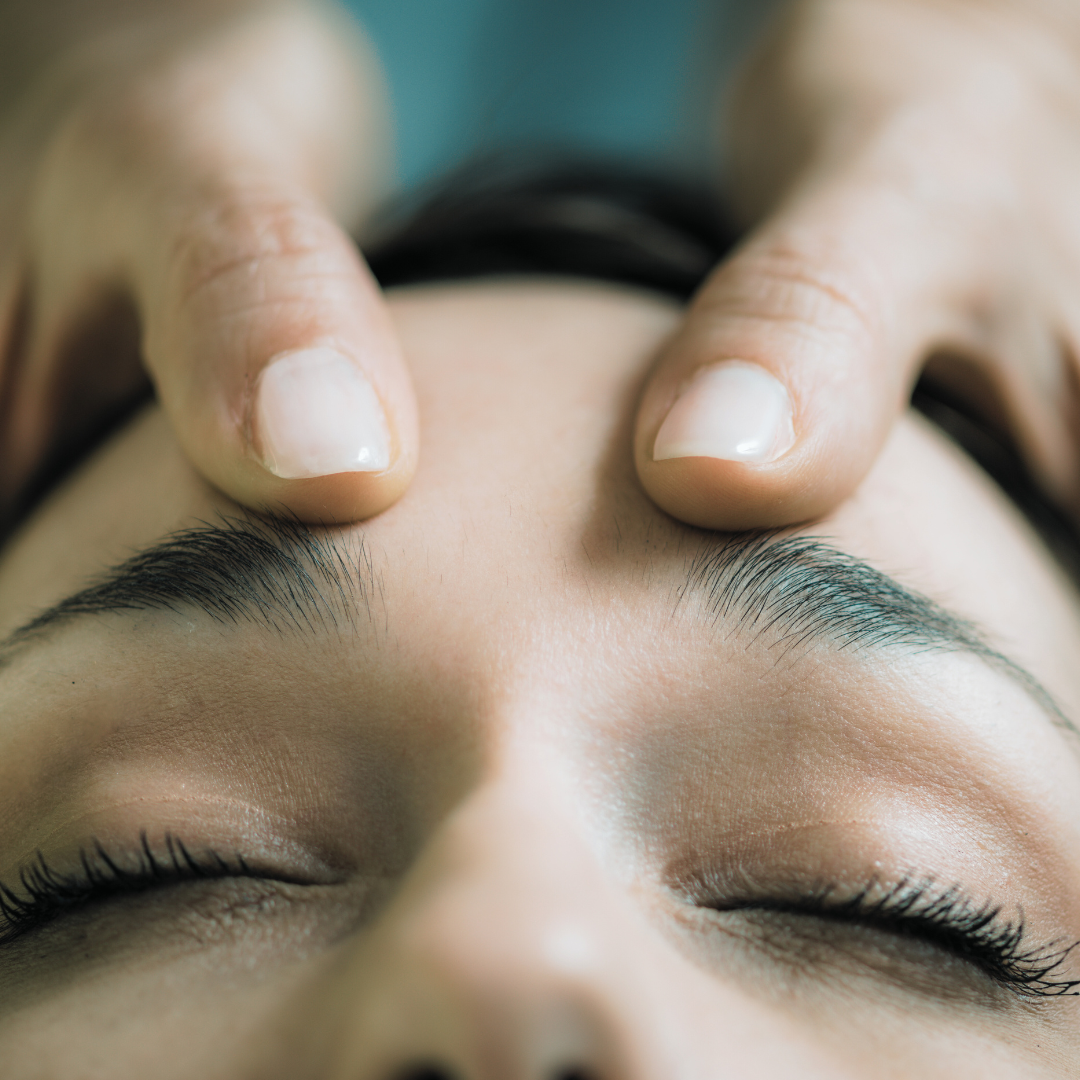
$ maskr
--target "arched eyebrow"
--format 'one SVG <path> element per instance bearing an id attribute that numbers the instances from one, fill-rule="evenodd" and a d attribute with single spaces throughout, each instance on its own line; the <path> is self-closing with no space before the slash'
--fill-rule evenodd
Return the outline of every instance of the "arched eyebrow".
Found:
<path id="1" fill-rule="evenodd" d="M 370 600 L 376 585 L 374 569 L 362 534 L 347 545 L 329 530 L 314 530 L 295 520 L 243 518 L 229 518 L 177 532 L 112 568 L 84 588 L 53 605 L 14 631 L 0 647 L 0 664 L 15 649 L 76 619 L 120 612 L 162 610 L 177 612 L 194 609 L 223 624 L 248 624 L 274 631 L 311 631 L 350 622 L 360 613 L 370 614 Z"/>
<path id="2" fill-rule="evenodd" d="M 842 650 L 954 651 L 972 654 L 1019 683 L 1059 727 L 1080 734 L 1050 693 L 1030 671 L 991 646 L 978 626 L 856 557 L 833 547 L 826 538 L 764 532 L 724 537 L 706 546 L 692 561 L 676 606 L 694 601 L 708 622 L 764 642 L 782 656 L 820 643 Z"/>
<path id="3" fill-rule="evenodd" d="M 315 632 L 372 615 L 372 599 L 382 591 L 362 534 L 351 533 L 347 542 L 335 530 L 313 529 L 293 519 L 230 518 L 181 531 L 140 552 L 18 628 L 0 646 L 0 666 L 23 647 L 76 619 L 129 611 L 197 609 L 222 624 L 247 624 L 278 632 Z M 783 652 L 818 645 L 847 650 L 945 650 L 971 653 L 1018 682 L 1058 726 L 1079 734 L 1052 696 L 1030 672 L 989 645 L 977 627 L 861 560 L 834 547 L 823 538 L 764 533 L 717 537 L 692 558 L 676 606 L 694 609 L 706 624 L 750 635 Z"/>

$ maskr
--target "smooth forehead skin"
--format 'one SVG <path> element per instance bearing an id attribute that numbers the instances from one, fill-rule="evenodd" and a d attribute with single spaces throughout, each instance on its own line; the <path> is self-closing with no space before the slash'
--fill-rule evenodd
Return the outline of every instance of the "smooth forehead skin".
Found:
<path id="1" fill-rule="evenodd" d="M 764 628 L 740 629 L 687 582 L 718 541 L 659 514 L 636 487 L 628 427 L 638 386 L 679 311 L 654 297 L 598 285 L 526 282 L 415 289 L 392 300 L 422 400 L 423 463 L 407 496 L 376 520 L 328 535 L 349 571 L 350 587 L 296 627 L 216 620 L 193 608 L 116 613 L 66 622 L 13 650 L 0 678 L 0 879 L 11 884 L 36 850 L 69 871 L 94 838 L 122 856 L 174 834 L 190 848 L 240 854 L 264 877 L 174 885 L 79 911 L 0 949 L 0 1057 L 5 1078 L 393 1079 L 425 1062 L 443 1063 L 468 1080 L 512 1078 L 1080 1077 L 1080 1008 L 1074 998 L 1024 1002 L 942 947 L 832 920 L 712 910 L 824 883 L 850 888 L 918 876 L 1023 917 L 1034 948 L 1080 940 L 1080 764 L 1072 737 L 1007 673 L 962 650 L 795 644 Z M 807 530 L 980 624 L 992 645 L 1030 669 L 1070 715 L 1080 714 L 1077 601 L 1014 512 L 958 453 L 914 417 L 901 425 L 863 489 L 831 519 Z M 31 520 L 0 561 L 0 631 L 7 633 L 121 559 L 175 531 L 237 512 L 191 473 L 157 411 L 135 420 Z"/>

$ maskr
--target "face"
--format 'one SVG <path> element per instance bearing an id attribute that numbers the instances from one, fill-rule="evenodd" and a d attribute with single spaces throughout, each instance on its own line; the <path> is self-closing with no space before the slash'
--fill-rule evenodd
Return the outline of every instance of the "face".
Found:
<path id="1" fill-rule="evenodd" d="M 420 393 L 426 444 L 417 481 L 398 505 L 367 524 L 323 532 L 247 520 L 191 473 L 158 412 L 141 415 L 29 521 L 0 564 L 0 615 L 5 633 L 75 593 L 78 597 L 8 643 L 0 684 L 0 877 L 7 885 L 0 961 L 0 1049 L 6 1078 L 206 1078 L 212 1080 L 468 1078 L 1078 1077 L 1080 1014 L 1076 998 L 1054 995 L 1080 976 L 1080 959 L 1065 950 L 1080 937 L 1080 756 L 1065 717 L 1080 712 L 1077 601 L 1019 517 L 963 457 L 915 417 L 903 423 L 861 491 L 831 519 L 771 540 L 721 537 L 678 525 L 650 506 L 633 478 L 629 424 L 640 380 L 680 314 L 663 300 L 604 286 L 550 282 L 413 289 L 392 301 Z M 104 570 L 145 549 L 117 576 Z"/>

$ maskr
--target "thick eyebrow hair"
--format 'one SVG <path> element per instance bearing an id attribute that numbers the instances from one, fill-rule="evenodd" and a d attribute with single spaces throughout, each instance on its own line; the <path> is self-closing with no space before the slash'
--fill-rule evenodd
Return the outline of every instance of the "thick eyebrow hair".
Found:
<path id="1" fill-rule="evenodd" d="M 914 651 L 960 651 L 972 654 L 1019 683 L 1059 725 L 1076 734 L 1077 730 L 1048 691 L 1032 674 L 989 644 L 978 627 L 856 557 L 839 550 L 820 537 L 781 535 L 775 532 L 730 535 L 710 545 L 692 560 L 685 583 L 679 591 L 676 609 L 693 596 L 702 604 L 706 619 L 735 633 L 747 633 L 755 640 L 765 639 L 783 655 L 813 644 L 827 643 L 840 650 L 904 648 Z"/>
<path id="2" fill-rule="evenodd" d="M 76 617 L 124 611 L 198 609 L 220 623 L 237 624 L 244 622 L 275 631 L 287 629 L 308 631 L 352 621 L 361 610 L 370 613 L 370 600 L 377 581 L 362 535 L 351 554 L 327 531 L 316 532 L 296 520 L 227 518 L 176 533 L 104 573 L 99 579 L 38 615 L 12 633 L 0 649 L 0 654 Z"/>
<path id="3" fill-rule="evenodd" d="M 371 616 L 371 599 L 380 587 L 362 534 L 349 554 L 331 530 L 316 531 L 293 519 L 236 517 L 178 532 L 104 573 L 101 578 L 31 619 L 0 645 L 0 667 L 17 647 L 77 617 L 125 611 L 197 609 L 224 624 L 249 623 L 266 629 L 308 632 L 352 622 L 362 610 Z M 1031 673 L 990 646 L 976 627 L 855 557 L 834 548 L 821 538 L 765 533 L 722 536 L 691 560 L 676 608 L 696 597 L 702 603 L 706 622 L 761 639 L 785 653 L 817 643 L 845 650 L 900 648 L 969 652 L 1017 681 L 1061 727 L 1077 732 L 1051 695 Z"/>

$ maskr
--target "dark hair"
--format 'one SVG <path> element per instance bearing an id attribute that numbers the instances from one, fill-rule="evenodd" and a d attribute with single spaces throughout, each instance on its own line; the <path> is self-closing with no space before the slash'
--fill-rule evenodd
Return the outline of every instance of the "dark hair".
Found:
<path id="1" fill-rule="evenodd" d="M 390 209 L 363 245 L 370 267 L 384 287 L 434 281 L 510 275 L 564 275 L 636 285 L 687 300 L 734 243 L 738 234 L 720 211 L 720 202 L 707 188 L 645 171 L 596 162 L 556 165 L 494 157 L 469 164 L 433 188 Z"/>

